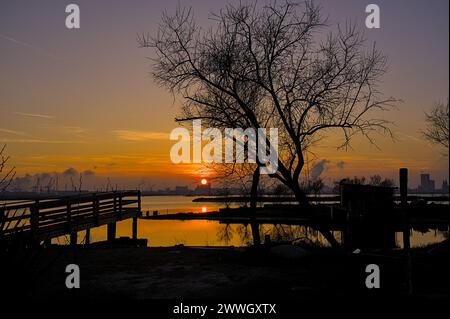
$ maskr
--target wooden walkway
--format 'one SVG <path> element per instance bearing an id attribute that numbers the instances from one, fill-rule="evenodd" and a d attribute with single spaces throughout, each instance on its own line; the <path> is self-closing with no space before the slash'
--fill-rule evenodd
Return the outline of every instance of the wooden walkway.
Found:
<path id="1" fill-rule="evenodd" d="M 107 225 L 108 240 L 114 239 L 116 231 L 116 222 L 132 218 L 132 238 L 137 240 L 137 220 L 141 213 L 141 191 L 118 191 L 103 193 L 89 193 L 55 199 L 26 202 L 8 203 L 0 206 L 0 235 L 13 241 L 21 239 L 38 245 L 43 241 L 47 243 L 53 238 L 65 235 L 70 235 L 72 245 L 77 243 L 77 232 L 86 230 L 86 242 L 89 244 L 90 228 Z"/>

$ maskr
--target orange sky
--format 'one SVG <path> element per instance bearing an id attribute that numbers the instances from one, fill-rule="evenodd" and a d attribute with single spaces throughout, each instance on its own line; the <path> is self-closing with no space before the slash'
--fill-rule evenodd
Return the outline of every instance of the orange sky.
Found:
<path id="1" fill-rule="evenodd" d="M 19 176 L 47 172 L 61 172 L 71 167 L 81 171 L 89 170 L 95 173 L 98 183 L 105 183 L 106 177 L 125 187 L 132 187 L 144 182 L 162 187 L 177 185 L 194 185 L 203 175 L 199 166 L 170 164 L 169 151 L 172 143 L 168 138 L 169 132 L 178 125 L 173 121 L 180 103 L 163 89 L 154 84 L 149 75 L 148 51 L 136 48 L 136 32 L 154 31 L 163 8 L 173 9 L 178 1 L 143 2 L 139 1 L 109 1 L 107 10 L 99 1 L 78 1 L 82 15 L 81 30 L 69 30 L 64 27 L 64 5 L 49 1 L 36 2 L 14 1 L 0 4 L 0 143 L 6 143 L 8 152 Z M 395 142 L 382 136 L 377 141 L 380 150 L 362 140 L 355 140 L 352 151 L 336 151 L 334 139 L 330 139 L 314 150 L 316 157 L 310 157 L 311 162 L 327 159 L 328 163 L 324 175 L 329 181 L 347 176 L 379 174 L 396 179 L 400 167 L 409 167 L 413 187 L 418 183 L 418 174 L 422 171 L 430 172 L 440 186 L 443 178 L 448 178 L 448 157 L 442 156 L 439 150 L 422 139 L 420 131 L 423 127 L 423 112 L 437 101 L 446 101 L 448 94 L 448 1 L 442 1 L 427 5 L 425 1 L 411 1 L 404 5 L 381 1 L 379 5 L 384 13 L 381 29 L 368 31 L 366 36 L 389 56 L 389 72 L 385 77 L 382 89 L 387 97 L 391 95 L 403 100 L 397 109 L 383 116 L 394 122 Z M 347 0 L 338 5 L 334 2 L 322 1 L 325 14 L 330 14 L 331 22 L 352 18 L 359 22 L 364 18 L 364 8 L 356 1 Z M 220 9 L 221 4 L 197 0 L 181 2 L 192 6 L 200 23 L 206 21 L 208 11 Z"/>

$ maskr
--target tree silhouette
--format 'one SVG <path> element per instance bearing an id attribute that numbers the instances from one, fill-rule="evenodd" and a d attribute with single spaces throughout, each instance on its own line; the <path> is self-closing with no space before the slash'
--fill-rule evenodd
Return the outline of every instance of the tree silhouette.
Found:
<path id="1" fill-rule="evenodd" d="M 436 103 L 429 113 L 426 112 L 425 115 L 426 129 L 422 133 L 426 139 L 432 143 L 443 147 L 448 156 L 449 140 L 449 103 L 447 99 L 447 104 L 441 103 Z"/>
<path id="2" fill-rule="evenodd" d="M 16 174 L 15 167 L 10 167 L 12 168 L 7 169 L 7 165 L 10 158 L 10 157 L 5 154 L 6 145 L 2 145 L 4 146 L 0 149 L 0 192 L 4 192 L 12 182 L 15 175 Z"/>
<path id="3" fill-rule="evenodd" d="M 300 176 L 305 164 L 304 156 L 310 146 L 334 130 L 343 137 L 339 147 L 346 148 L 356 134 L 362 134 L 373 144 L 372 133 L 376 131 L 390 134 L 387 121 L 375 117 L 373 111 L 389 109 L 396 100 L 392 98 L 384 99 L 376 87 L 385 71 L 386 57 L 373 46 L 366 50 L 364 37 L 354 24 L 347 24 L 325 34 L 326 22 L 321 16 L 319 7 L 308 1 L 301 4 L 286 2 L 260 6 L 256 3 L 229 5 L 211 17 L 215 26 L 205 31 L 195 24 L 191 9 L 178 8 L 172 16 L 164 12 L 156 37 L 145 34 L 137 36 L 140 47 L 154 48 L 153 75 L 157 82 L 174 94 L 182 96 L 184 101 L 181 114 L 177 121 L 190 121 L 198 118 L 210 127 L 279 128 L 279 159 L 277 173 L 270 175 L 292 190 L 299 202 L 307 206 L 306 196 L 301 186 Z"/>

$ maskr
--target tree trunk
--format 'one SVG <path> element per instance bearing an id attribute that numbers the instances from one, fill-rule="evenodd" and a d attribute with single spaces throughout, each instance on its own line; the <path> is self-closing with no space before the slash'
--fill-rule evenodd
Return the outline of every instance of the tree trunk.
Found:
<path id="1" fill-rule="evenodd" d="M 256 222 L 256 214 L 257 198 L 258 192 L 257 194 L 260 176 L 259 165 L 255 170 L 253 174 L 251 191 L 250 198 L 250 221 L 252 233 L 253 241 L 255 246 L 260 246 L 261 242 L 259 231 L 259 226 Z"/>
<path id="2" fill-rule="evenodd" d="M 292 190 L 294 193 L 295 197 L 299 204 L 300 208 L 306 210 L 308 214 L 311 214 L 310 209 L 309 201 L 308 200 L 305 192 L 301 189 L 299 184 L 298 181 L 294 181 L 294 186 L 293 184 Z M 341 246 L 340 245 L 334 237 L 330 230 L 327 229 L 322 226 L 318 225 L 317 229 L 325 238 L 330 244 L 333 248 L 338 248 Z"/>
<path id="3" fill-rule="evenodd" d="M 294 181 L 294 183 L 292 186 L 292 190 L 296 199 L 301 207 L 304 207 L 306 210 L 309 206 L 309 202 L 307 198 L 306 193 L 301 189 L 299 184 L 298 181 Z"/>

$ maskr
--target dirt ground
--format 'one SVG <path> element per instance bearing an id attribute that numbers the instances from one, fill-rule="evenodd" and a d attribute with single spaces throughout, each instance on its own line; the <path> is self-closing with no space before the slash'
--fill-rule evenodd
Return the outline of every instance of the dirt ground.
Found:
<path id="1" fill-rule="evenodd" d="M 276 298 L 303 299 L 311 297 L 341 297 L 350 295 L 367 296 L 402 296 L 406 295 L 404 261 L 398 256 L 379 256 L 375 254 L 368 255 L 352 256 L 324 248 L 312 250 L 305 256 L 296 259 L 275 257 L 266 249 L 207 247 L 191 248 L 180 246 L 162 248 L 121 246 L 105 247 L 79 247 L 75 249 L 67 247 L 50 247 L 37 253 L 22 272 L 21 278 L 14 287 L 22 294 L 26 292 L 31 299 L 58 299 L 83 298 L 92 299 L 129 298 L 133 299 L 214 298 L 242 299 L 255 298 Z M 413 279 L 416 297 L 439 300 L 448 298 L 448 257 L 424 257 L 424 252 L 416 252 L 413 259 Z M 370 263 L 377 263 L 382 271 L 381 280 L 381 289 L 369 291 L 365 286 L 365 266 Z M 80 267 L 81 289 L 67 289 L 65 285 L 65 266 L 72 263 L 76 264 Z"/>

